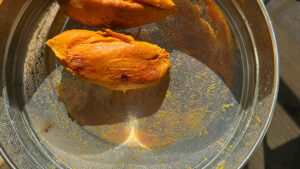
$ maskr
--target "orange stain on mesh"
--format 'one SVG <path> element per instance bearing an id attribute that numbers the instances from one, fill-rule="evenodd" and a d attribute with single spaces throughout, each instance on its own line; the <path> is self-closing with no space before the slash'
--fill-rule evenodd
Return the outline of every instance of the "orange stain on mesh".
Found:
<path id="1" fill-rule="evenodd" d="M 166 39 L 171 45 L 175 49 L 194 57 L 198 60 L 205 64 L 212 70 L 220 74 L 224 77 L 226 85 L 230 87 L 233 79 L 232 61 L 231 56 L 232 44 L 231 33 L 225 17 L 221 10 L 214 4 L 212 0 L 206 0 L 200 1 L 205 3 L 206 8 L 201 5 L 195 5 L 186 0 L 179 0 L 176 5 L 178 6 L 179 15 L 172 16 L 172 19 L 163 20 L 159 26 L 161 33 L 165 35 Z M 206 15 L 208 19 L 202 18 L 201 15 Z"/>

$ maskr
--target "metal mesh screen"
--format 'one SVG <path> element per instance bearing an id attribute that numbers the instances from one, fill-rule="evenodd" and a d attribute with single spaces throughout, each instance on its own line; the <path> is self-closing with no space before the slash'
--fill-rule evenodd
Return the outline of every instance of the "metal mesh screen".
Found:
<path id="1" fill-rule="evenodd" d="M 217 155 L 219 151 L 227 147 L 226 143 L 232 136 L 241 114 L 240 102 L 243 92 L 243 65 L 237 42 L 227 22 L 216 21 L 216 17 L 207 14 L 209 7 L 202 1 L 192 3 L 185 0 L 176 1 L 178 8 L 178 14 L 169 17 L 158 23 L 143 26 L 137 39 L 156 44 L 165 49 L 171 54 L 171 68 L 167 74 L 160 83 L 152 87 L 124 92 L 120 91 L 113 91 L 103 87 L 87 83 L 78 79 L 62 67 L 47 47 L 43 45 L 49 36 L 68 29 L 85 28 L 59 14 L 58 4 L 54 3 L 41 20 L 35 31 L 27 50 L 24 68 L 24 89 L 26 105 L 25 110 L 29 117 L 33 127 L 50 151 L 66 164 L 73 168 L 191 168 L 204 165 Z M 119 31 L 135 34 L 138 28 Z M 224 19 L 222 14 L 220 20 Z"/>

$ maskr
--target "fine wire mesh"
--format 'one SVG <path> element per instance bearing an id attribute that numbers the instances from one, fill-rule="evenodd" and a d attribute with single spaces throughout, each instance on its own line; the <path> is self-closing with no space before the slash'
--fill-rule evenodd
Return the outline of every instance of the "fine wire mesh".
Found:
<path id="1" fill-rule="evenodd" d="M 24 66 L 24 79 L 25 110 L 29 117 L 35 131 L 53 154 L 67 165 L 73 168 L 164 168 L 173 167 L 177 168 L 194 167 L 200 164 L 204 165 L 217 155 L 219 151 L 225 147 L 227 141 L 232 137 L 235 125 L 241 116 L 241 107 L 240 102 L 243 91 L 243 71 L 242 58 L 238 48 L 232 46 L 229 65 L 221 67 L 229 70 L 215 69 L 214 62 L 222 64 L 218 57 L 208 56 L 222 52 L 207 49 L 216 49 L 211 42 L 201 36 L 191 36 L 195 34 L 202 34 L 192 24 L 202 17 L 204 24 L 212 24 L 211 29 L 216 32 L 217 28 L 211 22 L 206 14 L 206 6 L 202 1 L 196 2 L 197 6 L 184 0 L 177 1 L 179 12 L 176 16 L 171 16 L 160 22 L 143 26 L 137 39 L 156 44 L 165 49 L 170 53 L 171 68 L 165 77 L 157 85 L 143 89 L 131 90 L 126 92 L 110 90 L 104 87 L 90 84 L 78 79 L 60 65 L 49 50 L 43 43 L 49 38 L 48 34 L 56 34 L 67 29 L 86 28 L 67 18 L 60 30 L 52 28 L 60 18 L 54 18 L 59 9 L 56 3 L 52 5 L 42 18 L 34 33 L 28 46 Z M 135 34 L 139 28 L 132 28 L 120 31 Z M 234 44 L 235 38 L 231 32 L 231 40 Z M 211 63 L 207 58 L 217 60 Z M 188 9 L 192 14 L 185 14 Z M 180 43 L 173 44 L 177 39 Z M 199 18 L 192 17 L 199 14 Z"/>

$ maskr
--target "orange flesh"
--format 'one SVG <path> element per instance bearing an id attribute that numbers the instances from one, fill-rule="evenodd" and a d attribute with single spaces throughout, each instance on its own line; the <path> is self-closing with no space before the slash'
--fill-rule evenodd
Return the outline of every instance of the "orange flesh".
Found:
<path id="1" fill-rule="evenodd" d="M 83 30 L 70 30 L 72 31 L 67 31 L 48 41 L 46 43 L 54 52 L 57 57 L 67 69 L 82 79 L 91 83 L 97 84 L 115 90 L 124 90 L 142 88 L 152 85 L 160 80 L 166 73 L 170 66 L 169 57 L 169 53 L 157 46 L 145 42 L 135 41 L 132 37 L 107 30 L 104 32 L 98 32 Z"/>

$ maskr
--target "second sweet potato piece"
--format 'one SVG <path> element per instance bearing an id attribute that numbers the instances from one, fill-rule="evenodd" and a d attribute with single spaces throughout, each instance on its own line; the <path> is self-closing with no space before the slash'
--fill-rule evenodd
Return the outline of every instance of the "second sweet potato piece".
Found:
<path id="1" fill-rule="evenodd" d="M 175 3 L 171 0 L 112 0 L 57 0 L 60 5 L 67 15 L 74 20 L 82 24 L 93 27 L 99 27 L 122 28 L 126 28 L 144 25 L 149 23 L 156 22 L 176 12 Z"/>

